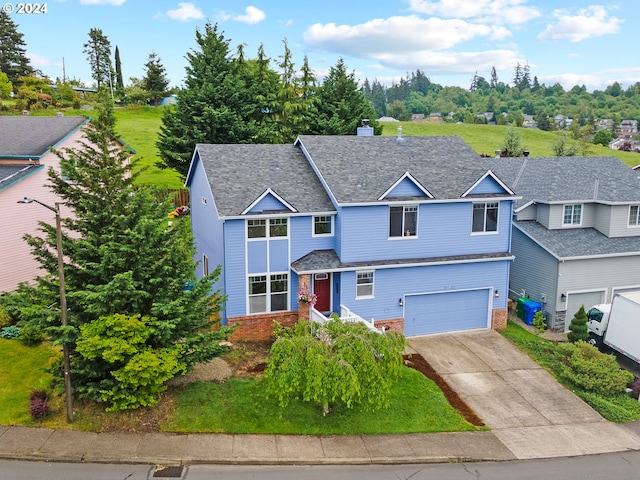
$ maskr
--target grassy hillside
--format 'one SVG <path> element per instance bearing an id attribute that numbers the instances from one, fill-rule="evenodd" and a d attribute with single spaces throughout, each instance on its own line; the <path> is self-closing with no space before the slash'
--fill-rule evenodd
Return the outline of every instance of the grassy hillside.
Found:
<path id="1" fill-rule="evenodd" d="M 445 123 L 411 122 L 389 122 L 383 124 L 383 135 L 397 135 L 397 127 L 402 126 L 402 135 L 406 136 L 431 135 L 457 135 L 470 145 L 477 153 L 482 154 L 494 155 L 496 150 L 500 149 L 504 139 L 507 127 L 503 126 Z M 530 156 L 537 157 L 552 156 L 552 146 L 556 138 L 556 133 L 533 129 L 520 128 L 518 130 L 522 137 L 524 145 L 530 152 Z M 596 145 L 590 145 L 591 155 L 596 156 L 615 156 L 630 166 L 640 165 L 640 154 L 619 151 Z"/>

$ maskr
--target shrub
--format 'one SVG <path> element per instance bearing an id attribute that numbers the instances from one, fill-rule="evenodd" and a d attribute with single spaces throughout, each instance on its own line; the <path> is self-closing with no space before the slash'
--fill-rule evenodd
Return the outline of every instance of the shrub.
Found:
<path id="1" fill-rule="evenodd" d="M 30 399 L 32 402 L 35 398 L 36 399 L 46 400 L 48 396 L 46 392 L 47 391 L 45 391 L 41 389 L 33 389 L 30 394 Z"/>
<path id="2" fill-rule="evenodd" d="M 632 391 L 632 397 L 637 400 L 639 400 L 640 394 L 640 378 L 635 378 L 635 379 L 631 387 Z"/>
<path id="3" fill-rule="evenodd" d="M 45 416 L 49 413 L 49 406 L 46 398 L 35 397 L 31 399 L 29 410 L 30 415 L 34 419 L 39 419 Z"/>
<path id="4" fill-rule="evenodd" d="M 11 318 L 4 307 L 0 304 L 0 328 L 3 328 L 9 326 L 13 323 Z"/>
<path id="5" fill-rule="evenodd" d="M 560 360 L 559 373 L 565 380 L 576 387 L 588 392 L 606 396 L 616 395 L 624 392 L 625 388 L 633 381 L 634 377 L 631 373 L 620 368 L 614 355 L 602 353 L 595 347 L 583 341 L 573 343 L 566 343 L 558 345 L 557 354 Z"/>
<path id="6" fill-rule="evenodd" d="M 588 318 L 584 306 L 581 306 L 579 310 L 576 313 L 571 321 L 569 328 L 570 331 L 568 335 L 568 339 L 570 342 L 587 341 L 589 337 L 588 329 L 587 324 Z"/>
<path id="7" fill-rule="evenodd" d="M 37 345 L 43 342 L 46 338 L 46 336 L 42 330 L 30 324 L 27 324 L 20 329 L 20 340 L 24 345 L 31 346 Z"/>
<path id="8" fill-rule="evenodd" d="M 542 311 L 538 311 L 534 314 L 533 321 L 533 325 L 535 328 L 537 333 L 543 333 L 547 328 L 545 317 Z"/>
<path id="9" fill-rule="evenodd" d="M 1 338 L 10 339 L 16 339 L 20 337 L 21 329 L 18 327 L 14 325 L 10 325 L 10 326 L 5 327 L 0 330 L 0 336 Z"/>

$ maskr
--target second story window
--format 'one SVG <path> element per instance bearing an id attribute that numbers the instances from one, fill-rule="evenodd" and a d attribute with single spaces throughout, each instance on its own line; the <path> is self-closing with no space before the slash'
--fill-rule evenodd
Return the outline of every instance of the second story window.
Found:
<path id="1" fill-rule="evenodd" d="M 391 237 L 408 237 L 417 235 L 418 206 L 410 206 L 390 206 L 389 235 Z"/>
<path id="2" fill-rule="evenodd" d="M 578 204 L 571 204 L 567 205 L 564 205 L 563 226 L 574 226 L 581 225 L 581 221 L 582 205 Z"/>
<path id="3" fill-rule="evenodd" d="M 313 216 L 313 235 L 326 235 L 328 236 L 333 235 L 333 230 L 332 226 L 333 222 L 333 216 Z"/>
<path id="4" fill-rule="evenodd" d="M 473 204 L 472 233 L 497 232 L 498 220 L 498 202 L 482 202 Z"/>
<path id="5" fill-rule="evenodd" d="M 288 234 L 288 222 L 287 218 L 274 218 L 270 219 L 253 219 L 247 220 L 247 236 L 249 239 L 273 237 L 286 237 Z"/>
<path id="6" fill-rule="evenodd" d="M 629 209 L 629 219 L 628 224 L 629 226 L 633 226 L 635 227 L 640 226 L 640 206 L 638 205 L 631 205 Z"/>

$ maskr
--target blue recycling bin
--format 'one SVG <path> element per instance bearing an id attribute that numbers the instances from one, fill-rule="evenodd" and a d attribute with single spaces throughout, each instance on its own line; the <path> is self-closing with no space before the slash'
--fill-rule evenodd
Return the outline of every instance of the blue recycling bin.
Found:
<path id="1" fill-rule="evenodd" d="M 523 310 L 524 316 L 523 321 L 528 325 L 533 325 L 533 320 L 535 313 L 542 310 L 542 304 L 531 300 L 529 300 L 523 304 Z"/>

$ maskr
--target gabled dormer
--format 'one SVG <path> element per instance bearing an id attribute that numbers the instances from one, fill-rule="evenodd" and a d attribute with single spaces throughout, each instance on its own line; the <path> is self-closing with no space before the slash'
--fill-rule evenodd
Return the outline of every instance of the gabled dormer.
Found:
<path id="1" fill-rule="evenodd" d="M 434 196 L 419 182 L 407 171 L 382 194 L 377 200 L 408 198 L 407 197 L 415 199 L 420 198 L 434 198 Z"/>
<path id="2" fill-rule="evenodd" d="M 298 210 L 270 188 L 267 188 L 264 192 L 249 205 L 241 214 L 243 215 L 281 212 L 286 213 L 288 212 L 297 214 Z"/>
<path id="3" fill-rule="evenodd" d="M 489 169 L 485 174 L 478 179 L 471 187 L 462 194 L 462 199 L 468 196 L 489 195 L 514 195 L 516 194 Z"/>

